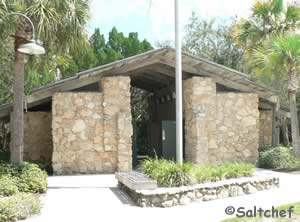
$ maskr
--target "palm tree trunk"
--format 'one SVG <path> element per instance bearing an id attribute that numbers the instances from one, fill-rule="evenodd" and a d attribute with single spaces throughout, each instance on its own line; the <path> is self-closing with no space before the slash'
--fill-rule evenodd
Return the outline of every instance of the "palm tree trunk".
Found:
<path id="1" fill-rule="evenodd" d="M 24 71 L 25 55 L 21 53 L 16 50 L 15 59 L 15 67 L 14 80 L 13 89 L 14 93 L 13 110 L 11 117 L 11 141 L 10 148 L 11 154 L 10 159 L 12 163 L 16 163 L 18 164 L 22 163 L 23 159 L 24 137 Z"/>
<path id="2" fill-rule="evenodd" d="M 288 146 L 289 144 L 289 136 L 287 119 L 285 116 L 282 120 L 281 124 L 281 128 L 283 143 L 283 145 Z"/>
<path id="3" fill-rule="evenodd" d="M 288 92 L 290 109 L 291 117 L 292 138 L 292 143 L 295 155 L 298 157 L 300 157 L 300 145 L 299 130 L 298 119 L 297 110 L 296 97 L 296 93 L 298 89 L 298 79 L 296 70 L 292 67 L 291 67 L 288 74 L 289 79 L 288 84 Z"/>

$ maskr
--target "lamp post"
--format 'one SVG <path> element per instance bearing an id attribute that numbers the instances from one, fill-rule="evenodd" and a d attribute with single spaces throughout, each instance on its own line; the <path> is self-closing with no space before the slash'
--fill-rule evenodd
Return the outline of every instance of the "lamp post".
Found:
<path id="1" fill-rule="evenodd" d="M 176 161 L 182 164 L 183 160 L 183 129 L 182 122 L 183 124 L 183 119 L 182 98 L 182 51 L 181 53 L 182 43 L 180 25 L 180 13 L 179 6 L 180 0 L 175 0 L 175 37 L 176 59 Z"/>
<path id="2" fill-rule="evenodd" d="M 26 19 L 29 23 L 31 27 L 32 31 L 30 34 L 23 36 L 19 36 L 17 31 L 15 38 L 15 65 L 13 87 L 14 96 L 13 101 L 13 111 L 11 114 L 11 133 L 10 152 L 11 154 L 10 159 L 12 163 L 22 163 L 23 159 L 24 139 L 24 70 L 26 55 L 36 55 L 45 54 L 45 49 L 41 46 L 37 44 L 35 37 L 35 29 L 33 24 L 29 17 L 21 13 L 10 13 L 5 16 L 20 16 Z"/>

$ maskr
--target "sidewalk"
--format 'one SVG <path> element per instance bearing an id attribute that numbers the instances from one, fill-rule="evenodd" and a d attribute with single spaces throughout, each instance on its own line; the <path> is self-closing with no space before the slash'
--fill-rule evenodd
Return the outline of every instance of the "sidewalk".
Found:
<path id="1" fill-rule="evenodd" d="M 76 176 L 57 176 L 49 177 L 49 189 L 45 199 L 45 203 L 41 215 L 27 220 L 25 222 L 77 222 L 128 221 L 132 222 L 151 221 L 164 221 L 168 222 L 181 221 L 218 222 L 227 217 L 224 211 L 226 207 L 230 206 L 251 209 L 255 206 L 265 209 L 284 204 L 300 201 L 299 189 L 300 187 L 300 172 L 296 173 L 280 173 L 264 170 L 258 170 L 255 174 L 277 175 L 280 179 L 281 187 L 278 189 L 274 189 L 249 195 L 204 202 L 196 202 L 183 206 L 178 206 L 171 208 L 139 208 L 123 193 L 116 188 L 117 182 L 113 175 L 98 175 Z"/>

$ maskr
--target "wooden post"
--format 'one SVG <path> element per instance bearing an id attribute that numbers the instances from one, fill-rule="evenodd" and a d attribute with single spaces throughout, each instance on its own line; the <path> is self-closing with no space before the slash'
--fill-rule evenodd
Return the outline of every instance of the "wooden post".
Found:
<path id="1" fill-rule="evenodd" d="M 280 143 L 280 124 L 279 111 L 280 105 L 279 100 L 280 99 L 276 98 L 276 102 L 274 106 L 273 107 L 273 113 L 272 130 L 272 146 L 278 146 Z"/>
<path id="2" fill-rule="evenodd" d="M 19 164 L 22 163 L 23 159 L 24 137 L 24 73 L 25 55 L 16 51 L 15 62 L 15 68 L 13 88 L 14 93 L 13 110 L 11 117 L 11 131 L 10 158 L 11 162 Z"/>

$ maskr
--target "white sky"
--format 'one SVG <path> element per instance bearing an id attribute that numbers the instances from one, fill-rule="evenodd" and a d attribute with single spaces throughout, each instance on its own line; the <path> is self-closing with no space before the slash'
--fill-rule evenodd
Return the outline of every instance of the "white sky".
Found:
<path id="1" fill-rule="evenodd" d="M 107 35 L 114 25 L 118 30 L 128 34 L 128 32 L 138 32 L 141 38 L 147 38 L 150 42 L 154 44 L 158 41 L 164 41 L 169 40 L 173 41 L 174 37 L 174 0 L 152 0 L 151 8 L 150 5 L 151 0 L 92 0 L 91 10 L 92 17 L 88 27 L 88 30 L 91 34 L 95 28 L 99 27 L 101 32 Z M 182 31 L 193 11 L 200 15 L 202 18 L 217 17 L 225 20 L 231 17 L 237 16 L 240 17 L 247 17 L 250 13 L 254 0 L 181 0 L 180 8 Z"/>

